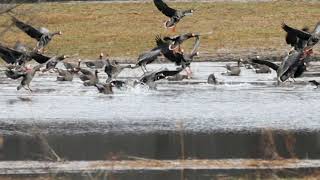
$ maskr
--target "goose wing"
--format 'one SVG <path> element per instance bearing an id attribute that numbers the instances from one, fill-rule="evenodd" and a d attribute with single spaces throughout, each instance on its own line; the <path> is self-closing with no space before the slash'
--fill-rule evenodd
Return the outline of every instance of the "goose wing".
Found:
<path id="1" fill-rule="evenodd" d="M 273 63 L 269 61 L 261 60 L 257 59 L 253 59 L 252 62 L 258 64 L 265 65 L 276 71 L 278 70 L 279 66 L 274 63 Z"/>
<path id="2" fill-rule="evenodd" d="M 31 37 L 39 41 L 41 37 L 43 34 L 38 30 L 30 25 L 27 24 L 21 21 L 14 17 L 12 17 L 12 20 L 17 27 L 21 30 L 23 31 Z"/>
<path id="3" fill-rule="evenodd" d="M 282 25 L 282 29 L 287 32 L 286 40 L 287 44 L 293 45 L 297 43 L 297 38 L 300 38 L 304 40 L 308 40 L 311 36 L 311 34 L 307 32 L 302 31 L 291 27 L 287 25 L 284 22 Z"/>
<path id="4" fill-rule="evenodd" d="M 140 55 L 139 55 L 138 59 L 138 63 L 136 64 L 140 64 L 144 62 L 148 62 L 146 63 L 148 64 L 154 61 L 154 59 L 155 61 L 157 57 L 161 55 L 161 49 L 157 48 L 155 49 L 154 49 L 148 52 L 144 53 Z"/>
<path id="5" fill-rule="evenodd" d="M 0 56 L 6 63 L 10 63 L 12 64 L 16 62 L 16 60 L 20 58 L 23 54 L 20 52 L 7 47 L 1 46 L 0 44 Z"/>
<path id="6" fill-rule="evenodd" d="M 154 0 L 154 3 L 158 10 L 162 12 L 165 15 L 169 17 L 173 17 L 176 13 L 177 10 L 174 9 L 169 7 L 168 5 L 161 0 Z"/>
<path id="7" fill-rule="evenodd" d="M 33 52 L 35 53 L 31 53 L 31 55 L 32 59 L 33 59 L 37 62 L 41 64 L 45 63 L 51 59 L 52 58 L 38 53 Z"/>
<path id="8" fill-rule="evenodd" d="M 320 36 L 320 22 L 318 22 L 317 25 L 316 25 L 314 30 L 313 33 L 314 34 L 317 36 Z"/>
<path id="9" fill-rule="evenodd" d="M 180 68 L 176 70 L 167 70 L 167 69 L 160 71 L 156 73 L 157 75 L 160 74 L 164 75 L 165 77 L 169 76 L 173 76 L 179 73 L 184 69 L 182 68 Z"/>

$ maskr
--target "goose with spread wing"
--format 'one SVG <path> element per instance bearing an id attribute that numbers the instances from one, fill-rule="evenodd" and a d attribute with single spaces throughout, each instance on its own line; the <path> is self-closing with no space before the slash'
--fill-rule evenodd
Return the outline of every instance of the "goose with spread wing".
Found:
<path id="1" fill-rule="evenodd" d="M 52 40 L 55 35 L 62 35 L 62 32 L 60 31 L 55 32 L 51 32 L 46 28 L 42 27 L 38 29 L 37 29 L 26 23 L 20 20 L 15 17 L 12 17 L 12 20 L 16 27 L 23 31 L 24 32 L 32 38 L 36 39 L 38 41 L 36 49 L 39 50 L 43 50 L 44 47 Z"/>
<path id="2" fill-rule="evenodd" d="M 287 32 L 286 38 L 286 42 L 291 45 L 297 50 L 302 49 L 305 51 L 307 51 L 309 50 L 320 41 L 320 23 L 319 21 L 312 32 L 308 32 L 307 29 L 300 30 L 295 28 L 293 28 L 284 23 L 282 25 L 282 29 Z"/>
<path id="3" fill-rule="evenodd" d="M 147 72 L 147 70 L 146 65 L 151 63 L 155 61 L 160 55 L 161 57 L 162 52 L 164 52 L 168 50 L 170 44 L 169 40 L 166 40 L 162 39 L 160 35 L 157 35 L 155 39 L 156 43 L 157 46 L 148 52 L 143 53 L 139 55 L 136 65 L 131 68 L 134 68 L 141 67 L 141 68 L 143 72 Z"/>
<path id="4" fill-rule="evenodd" d="M 32 59 L 41 64 L 46 63 L 49 59 L 50 61 L 50 57 L 45 56 L 34 51 L 28 52 L 24 52 L 18 51 L 14 49 L 0 45 L 0 57 L 8 64 L 17 64 L 21 65 L 26 63 L 27 62 L 32 60 Z"/>
<path id="5" fill-rule="evenodd" d="M 192 15 L 193 14 L 193 10 L 192 9 L 184 10 L 177 10 L 170 7 L 162 0 L 155 0 L 153 1 L 158 10 L 160 11 L 169 18 L 164 24 L 166 28 L 171 28 L 174 30 L 175 27 L 178 22 L 184 17 L 188 15 Z"/>
<path id="6" fill-rule="evenodd" d="M 296 78 L 301 76 L 306 69 L 306 64 L 305 66 L 304 60 L 305 56 L 303 51 L 295 51 L 295 49 L 292 53 L 286 56 L 281 64 L 279 65 L 269 61 L 257 59 L 253 59 L 252 62 L 255 63 L 268 66 L 269 67 L 277 72 L 277 76 L 278 82 L 283 82 L 290 78 Z"/>

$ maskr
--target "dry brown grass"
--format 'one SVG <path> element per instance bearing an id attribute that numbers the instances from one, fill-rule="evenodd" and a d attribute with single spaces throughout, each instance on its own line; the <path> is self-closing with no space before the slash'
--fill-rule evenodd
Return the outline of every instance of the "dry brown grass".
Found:
<path id="1" fill-rule="evenodd" d="M 56 37 L 51 43 L 49 47 L 49 52 L 54 53 L 74 54 L 78 53 L 81 57 L 97 57 L 100 52 L 108 53 L 111 56 L 136 58 L 140 52 L 148 50 L 154 46 L 154 38 L 156 34 L 167 34 L 163 27 L 163 21 L 168 19 L 158 11 L 151 2 L 147 3 L 125 3 L 59 4 L 55 3 L 35 4 L 28 4 L 20 6 L 16 11 L 32 8 L 37 10 L 19 18 L 23 20 L 31 19 L 30 23 L 36 26 L 45 26 L 53 31 L 60 30 L 65 34 L 61 37 Z M 285 22 L 295 27 L 302 27 L 306 25 L 312 27 L 320 18 L 320 3 L 282 1 L 277 2 L 255 3 L 198 3 L 194 2 L 186 3 L 170 3 L 171 6 L 181 8 L 194 8 L 196 13 L 191 17 L 187 17 L 178 24 L 177 33 L 192 32 L 206 32 L 213 31 L 213 34 L 202 39 L 200 53 L 204 53 L 213 54 L 221 52 L 227 52 L 245 51 L 249 49 L 274 51 L 278 50 L 289 49 L 284 40 L 284 33 L 281 29 L 281 23 Z M 17 39 L 34 46 L 35 42 L 14 27 L 15 32 L 10 32 L 0 41 L 8 45 L 12 45 Z M 9 17 L 7 16 L 0 16 L 0 24 L 7 22 Z"/>

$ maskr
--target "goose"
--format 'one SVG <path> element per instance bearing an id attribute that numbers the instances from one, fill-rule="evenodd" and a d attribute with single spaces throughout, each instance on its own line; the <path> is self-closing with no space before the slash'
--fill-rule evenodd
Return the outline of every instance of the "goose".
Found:
<path id="1" fill-rule="evenodd" d="M 71 81 L 73 80 L 74 72 L 69 70 L 57 69 L 55 70 L 58 72 L 57 81 Z"/>
<path id="2" fill-rule="evenodd" d="M 222 75 L 231 76 L 239 76 L 241 72 L 240 65 L 240 61 L 238 61 L 237 66 L 231 66 L 231 64 L 226 64 L 227 73 L 226 71 L 226 73 L 222 73 Z"/>
<path id="3" fill-rule="evenodd" d="M 30 88 L 30 84 L 33 78 L 37 71 L 40 71 L 40 68 L 44 66 L 40 64 L 41 65 L 34 66 L 36 67 L 30 68 L 28 67 L 25 72 L 26 73 L 22 75 L 23 79 L 22 79 L 20 84 L 17 88 L 17 90 L 21 90 L 19 89 L 23 88 L 30 91 L 31 92 L 33 91 Z M 27 89 L 26 87 L 27 85 Z"/>
<path id="4" fill-rule="evenodd" d="M 84 69 L 80 69 L 81 74 L 82 73 L 79 77 L 83 82 L 84 86 L 93 86 L 98 83 L 99 83 L 98 72 L 99 74 L 98 70 L 95 70 L 94 73 L 90 71 Z"/>
<path id="5" fill-rule="evenodd" d="M 201 35 L 198 33 L 186 33 L 184 34 L 178 35 L 170 37 L 168 36 L 164 37 L 163 39 L 167 41 L 169 41 L 172 43 L 169 46 L 169 50 L 174 50 L 178 49 L 179 52 L 181 50 L 180 45 L 185 41 L 191 38 L 198 37 Z"/>
<path id="6" fill-rule="evenodd" d="M 251 61 L 254 63 L 265 65 L 269 67 L 277 72 L 277 75 L 278 83 L 283 82 L 290 78 L 296 78 L 301 76 L 306 69 L 306 67 L 304 61 L 304 52 L 300 50 L 300 51 L 293 50 L 291 54 L 288 54 L 280 65 L 278 65 L 269 61 L 254 59 Z"/>
<path id="7" fill-rule="evenodd" d="M 108 77 L 107 81 L 105 82 L 109 82 L 118 76 L 124 69 L 128 68 L 132 68 L 131 65 L 122 65 L 120 64 L 116 61 L 112 61 L 112 62 L 111 64 L 109 60 L 107 60 L 107 64 L 105 66 L 104 70 Z"/>
<path id="8" fill-rule="evenodd" d="M 104 67 L 105 65 L 106 63 L 107 65 L 107 61 L 103 59 L 104 55 L 103 53 L 100 53 L 99 58 L 99 60 L 94 61 L 90 61 L 84 62 L 87 67 L 93 69 L 100 69 Z"/>
<path id="9" fill-rule="evenodd" d="M 215 76 L 214 73 L 213 73 L 209 75 L 207 81 L 208 84 L 217 84 L 217 81 Z"/>
<path id="10" fill-rule="evenodd" d="M 81 59 L 79 59 L 77 64 L 67 62 L 63 62 L 64 67 L 69 71 L 76 73 L 78 73 L 80 71 L 81 61 L 82 63 Z"/>
<path id="11" fill-rule="evenodd" d="M 310 83 L 316 86 L 316 88 L 318 88 L 320 84 L 320 83 L 315 80 L 312 80 L 308 82 L 310 82 Z"/>
<path id="12" fill-rule="evenodd" d="M 112 89 L 114 86 L 115 85 L 111 82 L 107 83 L 98 83 L 94 85 L 97 89 L 98 89 L 99 93 L 108 94 L 113 94 L 113 89 Z"/>
<path id="13" fill-rule="evenodd" d="M 55 35 L 62 35 L 62 33 L 61 31 L 51 32 L 46 28 L 42 27 L 38 29 L 37 29 L 26 23 L 22 21 L 21 21 L 15 17 L 12 16 L 12 20 L 16 27 L 23 31 L 24 32 L 32 38 L 36 39 L 38 42 L 36 48 L 38 51 L 43 50 L 43 49 L 52 39 Z"/>
<path id="14" fill-rule="evenodd" d="M 56 66 L 59 62 L 64 60 L 65 59 L 69 57 L 66 55 L 62 55 L 60 56 L 47 57 L 48 59 L 49 57 L 49 59 L 46 64 L 46 68 L 42 71 L 44 72 L 49 71 L 56 68 Z"/>
<path id="15" fill-rule="evenodd" d="M 174 63 L 176 64 L 174 65 L 180 66 L 183 68 L 181 69 L 186 69 L 187 73 L 188 76 L 191 77 L 192 71 L 191 73 L 190 65 L 193 60 L 193 58 L 199 54 L 198 50 L 200 43 L 200 39 L 198 35 L 195 40 L 195 43 L 192 52 L 189 54 L 184 54 L 184 52 L 175 52 L 171 50 L 168 48 L 164 48 L 161 52 L 165 58 Z M 159 35 L 156 40 L 159 47 L 160 46 L 166 46 L 168 45 L 168 41 L 164 40 Z"/>
<path id="16" fill-rule="evenodd" d="M 16 66 L 10 65 L 12 66 L 7 66 L 7 70 L 6 68 L 5 73 L 6 77 L 7 77 L 14 80 L 24 76 L 26 72 L 24 71 L 26 70 L 25 67 L 21 66 Z"/>
<path id="17" fill-rule="evenodd" d="M 183 17 L 194 14 L 192 9 L 184 10 L 177 10 L 170 7 L 163 1 L 161 0 L 155 0 L 153 1 L 158 10 L 160 11 L 169 18 L 164 24 L 166 28 L 172 28 L 173 31 L 175 31 L 175 27 L 178 22 L 179 22 Z"/>

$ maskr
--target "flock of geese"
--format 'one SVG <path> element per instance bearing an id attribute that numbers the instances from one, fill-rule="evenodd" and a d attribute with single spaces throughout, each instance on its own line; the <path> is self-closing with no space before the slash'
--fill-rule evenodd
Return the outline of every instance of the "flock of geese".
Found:
<path id="1" fill-rule="evenodd" d="M 120 88 L 126 85 L 126 81 L 117 80 L 118 73 L 127 68 L 130 69 L 140 68 L 144 73 L 139 79 L 134 81 L 133 86 L 140 84 L 146 85 L 153 89 L 156 89 L 156 81 L 163 79 L 181 80 L 185 78 L 191 78 L 192 74 L 190 66 L 195 56 L 199 56 L 200 36 L 211 34 L 187 33 L 169 37 L 156 36 L 155 40 L 156 46 L 149 51 L 141 54 L 138 57 L 137 63 L 133 65 L 126 65 L 120 64 L 116 61 L 111 61 L 101 53 L 99 59 L 94 61 L 83 62 L 80 60 L 76 63 L 63 62 L 69 56 L 63 55 L 55 56 L 51 57 L 44 55 L 44 48 L 57 36 L 62 35 L 62 31 L 52 32 L 45 28 L 35 28 L 31 25 L 24 22 L 8 12 L 11 17 L 13 24 L 29 36 L 37 41 L 36 46 L 31 51 L 19 42 L 12 48 L 0 44 L 0 56 L 7 64 L 7 68 L 4 73 L 8 78 L 16 80 L 22 78 L 17 90 L 24 89 L 31 91 L 30 84 L 33 78 L 38 71 L 44 72 L 57 73 L 57 81 L 72 81 L 76 74 L 83 82 L 83 86 L 95 86 L 100 93 L 108 94 L 113 93 L 113 87 Z M 283 23 L 281 28 L 287 33 L 286 38 L 286 43 L 292 46 L 291 50 L 279 65 L 258 58 L 244 61 L 240 59 L 237 66 L 226 65 L 227 71 L 222 75 L 233 76 L 238 76 L 241 71 L 240 66 L 243 65 L 247 68 L 253 69 L 258 73 L 270 73 L 271 69 L 277 72 L 277 79 L 278 83 L 283 82 L 291 78 L 296 78 L 301 76 L 306 69 L 306 66 L 313 52 L 312 48 L 319 42 L 320 36 L 320 21 L 311 33 L 307 27 L 300 30 L 289 26 Z M 161 0 L 153 0 L 156 8 L 169 18 L 164 24 L 165 28 L 169 29 L 175 32 L 176 25 L 186 16 L 192 15 L 193 9 L 183 10 L 177 10 L 170 7 Z M 178 67 L 174 70 L 170 70 L 163 68 L 153 71 L 148 71 L 146 66 L 155 61 L 159 56 L 163 56 L 168 60 L 174 63 Z M 194 44 L 190 53 L 185 53 L 181 45 L 186 41 L 194 39 Z M 104 70 L 108 77 L 106 82 L 101 82 L 98 76 L 100 68 Z M 208 78 L 208 83 L 213 84 L 217 83 L 216 77 L 212 73 Z M 39 64 L 32 67 L 29 62 L 35 60 Z M 62 63 L 65 68 L 57 68 L 57 63 Z M 184 70 L 187 75 L 179 74 Z M 320 85 L 315 81 L 310 82 L 316 85 Z"/>

